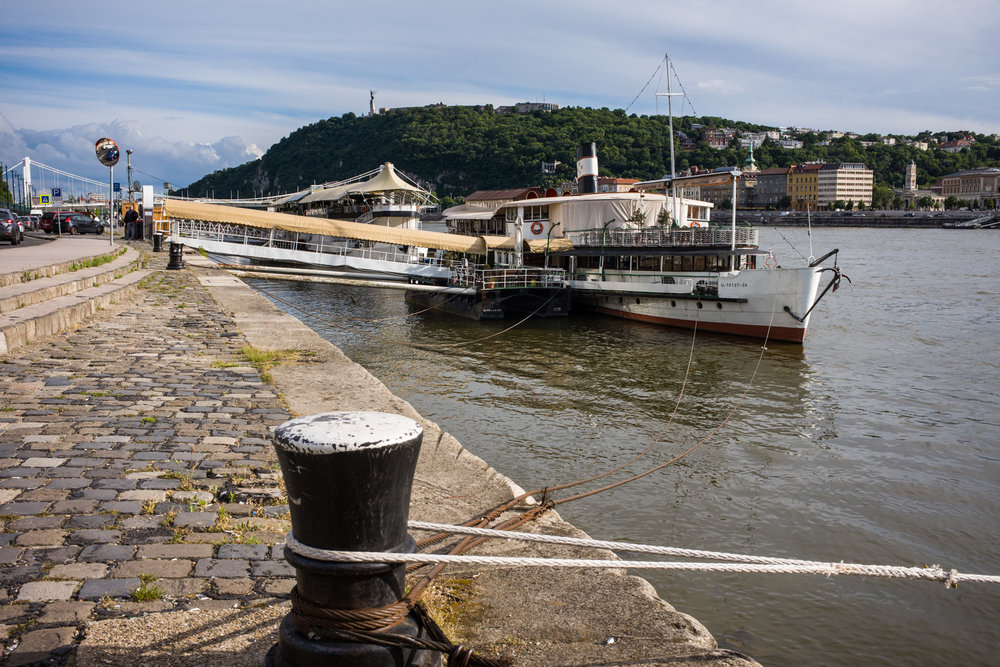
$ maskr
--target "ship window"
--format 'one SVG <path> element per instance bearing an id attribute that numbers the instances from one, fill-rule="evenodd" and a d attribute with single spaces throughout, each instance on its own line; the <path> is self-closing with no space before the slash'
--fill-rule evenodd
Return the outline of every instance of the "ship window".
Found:
<path id="1" fill-rule="evenodd" d="M 697 308 L 702 309 L 703 307 L 703 303 L 699 301 L 698 303 L 697 301 Z"/>
<path id="2" fill-rule="evenodd" d="M 676 301 L 672 300 L 671 303 L 671 307 L 676 307 L 677 304 Z"/>
<path id="3" fill-rule="evenodd" d="M 717 308 L 720 310 L 722 310 L 723 307 L 721 302 L 717 302 Z"/>
<path id="4" fill-rule="evenodd" d="M 636 305 L 639 305 L 641 303 L 639 298 L 636 298 Z"/>

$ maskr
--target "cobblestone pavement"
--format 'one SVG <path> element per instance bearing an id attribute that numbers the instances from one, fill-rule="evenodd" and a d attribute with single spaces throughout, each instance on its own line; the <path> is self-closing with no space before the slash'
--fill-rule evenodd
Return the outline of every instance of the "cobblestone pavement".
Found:
<path id="1" fill-rule="evenodd" d="M 289 526 L 279 472 L 270 443 L 270 430 L 290 416 L 263 373 L 246 360 L 244 340 L 193 274 L 187 271 L 162 271 L 152 275 L 136 303 L 109 308 L 81 327 L 0 357 L 0 639 L 4 639 L 8 664 L 65 663 L 88 620 L 176 609 L 210 610 L 271 603 L 286 598 L 294 582 L 294 571 L 284 562 L 282 541 Z"/>

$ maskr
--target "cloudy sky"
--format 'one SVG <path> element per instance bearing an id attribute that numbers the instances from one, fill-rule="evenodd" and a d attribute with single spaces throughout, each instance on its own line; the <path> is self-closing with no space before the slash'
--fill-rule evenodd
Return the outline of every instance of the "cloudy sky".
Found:
<path id="1" fill-rule="evenodd" d="M 349 112 L 366 113 L 371 89 L 378 107 L 418 106 L 436 103 L 505 105 L 520 101 L 547 101 L 566 106 L 625 108 L 637 114 L 666 113 L 665 78 L 654 74 L 667 52 L 691 103 L 675 103 L 675 113 L 719 116 L 769 125 L 901 134 L 964 129 L 985 133 L 1000 132 L 1000 4 L 995 0 L 839 0 L 835 2 L 717 0 L 713 2 L 556 0 L 485 2 L 475 0 L 343 2 L 339 0 L 118 2 L 37 0 L 4 3 L 0 15 L 0 162 L 10 165 L 26 156 L 50 166 L 105 182 L 108 172 L 95 160 L 94 141 L 106 135 L 131 151 L 137 178 L 147 184 L 183 186 L 214 170 L 247 162 L 302 125 Z"/>

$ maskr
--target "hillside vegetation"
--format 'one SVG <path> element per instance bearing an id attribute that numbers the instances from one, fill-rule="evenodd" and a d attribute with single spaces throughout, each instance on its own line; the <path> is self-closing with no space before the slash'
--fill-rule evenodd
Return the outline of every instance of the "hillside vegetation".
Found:
<path id="1" fill-rule="evenodd" d="M 522 115 L 497 114 L 491 106 L 475 107 L 435 106 L 394 110 L 372 117 L 358 117 L 353 112 L 302 127 L 272 146 L 259 160 L 210 174 L 191 184 L 184 194 L 192 196 L 252 196 L 294 192 L 314 184 L 345 179 L 390 162 L 448 201 L 480 189 L 499 189 L 534 185 L 555 186 L 576 176 L 576 146 L 587 141 L 597 141 L 600 175 L 644 179 L 657 178 L 670 172 L 668 117 L 627 115 L 623 110 L 572 108 Z M 919 185 L 928 186 L 943 175 L 964 169 L 1000 165 L 1000 149 L 995 138 L 976 134 L 972 147 L 954 155 L 934 147 L 926 151 L 904 145 L 890 146 L 879 143 L 865 148 L 859 139 L 843 137 L 821 147 L 822 134 L 806 133 L 799 136 L 804 148 L 788 150 L 767 142 L 753 153 L 759 168 L 782 167 L 805 161 L 862 162 L 874 170 L 877 186 L 902 188 L 905 167 L 912 158 L 917 163 Z M 733 127 L 739 130 L 758 131 L 774 128 L 714 117 L 675 117 L 674 130 L 697 140 L 692 150 L 674 149 L 677 172 L 692 167 L 743 166 L 749 151 L 732 147 L 716 151 L 702 137 L 711 128 Z M 554 173 L 542 173 L 542 163 L 559 163 Z M 941 141 L 960 136 L 960 132 L 933 134 Z M 926 140 L 933 135 L 927 132 L 915 137 Z M 878 141 L 877 134 L 860 138 Z"/>

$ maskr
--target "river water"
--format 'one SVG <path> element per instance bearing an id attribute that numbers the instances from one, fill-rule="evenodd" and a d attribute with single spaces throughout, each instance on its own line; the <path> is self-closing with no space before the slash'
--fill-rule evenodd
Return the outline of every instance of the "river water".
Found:
<path id="1" fill-rule="evenodd" d="M 614 467 L 656 440 L 653 451 L 628 469 L 636 474 L 681 452 L 724 424 L 717 434 L 681 461 L 627 486 L 559 506 L 559 514 L 596 538 L 802 559 L 911 566 L 937 564 L 966 573 L 1000 574 L 1000 240 L 994 231 L 851 229 L 814 231 L 815 255 L 839 246 L 841 266 L 854 282 L 827 296 L 816 310 L 804 346 L 769 343 L 765 352 L 758 341 L 668 329 L 595 316 L 529 321 L 487 341 L 514 321 L 476 323 L 433 313 L 397 318 L 410 311 L 399 291 L 274 281 L 251 282 L 309 312 L 288 309 L 483 459 L 527 489 L 581 479 Z M 664 599 L 703 622 L 723 646 L 746 652 L 767 665 L 984 665 L 1000 663 L 1000 585 L 963 583 L 955 590 L 933 582 L 797 575 L 663 572 L 643 572 Z M 788 265 L 810 253 L 805 229 L 761 229 L 761 244 Z"/>

